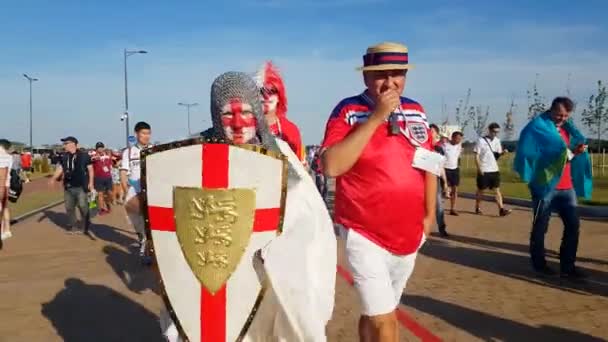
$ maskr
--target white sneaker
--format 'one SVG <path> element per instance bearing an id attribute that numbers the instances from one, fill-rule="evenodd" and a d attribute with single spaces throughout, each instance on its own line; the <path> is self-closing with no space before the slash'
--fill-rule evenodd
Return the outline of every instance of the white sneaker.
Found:
<path id="1" fill-rule="evenodd" d="M 1 236 L 1 240 L 5 240 L 12 237 L 12 232 L 10 231 L 4 231 L 6 232 L 2 232 Z"/>

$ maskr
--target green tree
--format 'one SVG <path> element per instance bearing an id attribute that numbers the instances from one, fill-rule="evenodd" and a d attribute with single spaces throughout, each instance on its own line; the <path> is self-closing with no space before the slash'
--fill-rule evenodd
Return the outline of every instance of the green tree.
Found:
<path id="1" fill-rule="evenodd" d="M 471 106 L 469 109 L 468 115 L 470 119 L 473 123 L 473 128 L 477 135 L 479 137 L 483 135 L 486 127 L 489 115 L 490 106 L 487 106 L 485 112 L 480 105 L 476 107 Z"/>
<path id="2" fill-rule="evenodd" d="M 545 104 L 545 99 L 540 93 L 537 86 L 537 81 L 535 81 L 532 88 L 527 90 L 528 104 L 528 119 L 531 120 L 539 114 L 547 110 L 547 106 Z M 538 79 L 538 73 L 537 76 Z"/>
<path id="3" fill-rule="evenodd" d="M 601 138 L 604 133 L 608 132 L 608 109 L 606 106 L 606 102 L 608 95 L 606 87 L 600 79 L 597 83 L 598 86 L 597 93 L 590 96 L 587 104 L 587 108 L 583 110 L 581 115 L 583 124 L 588 128 L 591 134 L 597 135 L 597 152 L 601 151 Z"/>
<path id="4" fill-rule="evenodd" d="M 464 134 L 466 128 L 470 122 L 469 108 L 470 110 L 469 103 L 471 95 L 471 91 L 470 87 L 467 91 L 467 94 L 465 100 L 461 99 L 459 101 L 455 111 L 455 119 L 457 124 L 460 128 Z"/>
<path id="5" fill-rule="evenodd" d="M 513 118 L 513 114 L 516 106 L 513 99 L 511 101 L 510 107 L 506 115 L 503 129 L 505 142 L 506 141 L 512 141 L 515 131 L 515 126 Z"/>

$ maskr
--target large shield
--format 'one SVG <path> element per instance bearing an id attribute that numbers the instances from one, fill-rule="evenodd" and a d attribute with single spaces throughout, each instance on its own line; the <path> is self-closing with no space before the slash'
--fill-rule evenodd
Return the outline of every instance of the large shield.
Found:
<path id="1" fill-rule="evenodd" d="M 238 341 L 246 334 L 264 294 L 262 282 L 254 268 L 254 254 L 281 232 L 286 197 L 287 163 L 285 157 L 257 146 L 224 144 L 199 138 L 157 146 L 143 152 L 142 178 L 148 238 L 155 260 L 165 303 L 184 340 L 205 342 Z"/>

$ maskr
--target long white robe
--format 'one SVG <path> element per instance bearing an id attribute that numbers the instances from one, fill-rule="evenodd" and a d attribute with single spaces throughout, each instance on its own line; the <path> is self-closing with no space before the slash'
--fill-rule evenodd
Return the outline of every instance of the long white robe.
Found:
<path id="1" fill-rule="evenodd" d="M 273 240 L 262 250 L 263 266 L 268 288 L 255 318 L 244 340 L 249 342 L 272 341 L 326 341 L 325 328 L 332 314 L 334 306 L 337 254 L 336 239 L 331 218 L 324 202 L 309 174 L 287 143 L 277 139 L 281 152 L 288 157 L 290 167 L 287 196 L 282 234 Z M 166 335 L 173 331 L 175 337 L 168 340 L 179 341 L 175 327 L 170 324 L 167 329 L 163 329 Z M 161 326 L 166 327 L 169 322 L 166 315 L 161 315 Z"/>

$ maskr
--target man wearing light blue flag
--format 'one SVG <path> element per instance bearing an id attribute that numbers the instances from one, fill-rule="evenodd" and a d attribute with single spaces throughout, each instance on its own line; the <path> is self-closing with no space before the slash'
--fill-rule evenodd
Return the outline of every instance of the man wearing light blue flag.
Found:
<path id="1" fill-rule="evenodd" d="M 569 119 L 574 107 L 573 101 L 566 97 L 558 97 L 553 100 L 550 110 L 540 114 L 527 124 L 521 132 L 514 163 L 514 169 L 528 185 L 532 196 L 534 208 L 533 224 L 530 239 L 530 252 L 532 265 L 535 271 L 542 275 L 553 275 L 557 273 L 546 265 L 544 241 L 552 211 L 557 211 L 564 224 L 564 229 L 560 252 L 560 274 L 561 278 L 578 279 L 586 276 L 574 267 L 578 245 L 580 221 L 577 212 L 577 197 L 591 198 L 592 182 L 591 165 L 585 137 L 575 126 L 573 120 Z"/>

